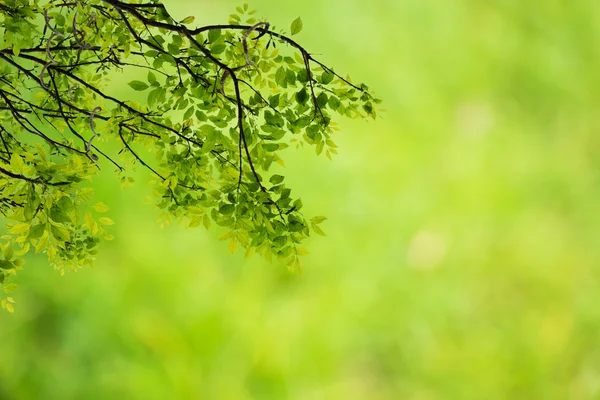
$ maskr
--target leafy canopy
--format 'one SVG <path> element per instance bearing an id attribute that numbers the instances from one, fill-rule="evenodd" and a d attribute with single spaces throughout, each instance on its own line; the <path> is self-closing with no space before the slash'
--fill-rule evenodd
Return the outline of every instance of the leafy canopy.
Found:
<path id="1" fill-rule="evenodd" d="M 152 174 L 153 193 L 161 225 L 182 221 L 188 227 L 219 225 L 225 229 L 220 239 L 229 240 L 230 253 L 242 246 L 250 256 L 254 251 L 268 258 L 282 259 L 291 269 L 300 269 L 299 257 L 307 251 L 299 246 L 313 232 L 324 235 L 319 226 L 325 217 L 304 218 L 300 199 L 292 195 L 283 176 L 270 172 L 273 163 L 284 164 L 279 152 L 290 146 L 314 145 L 315 151 L 330 158 L 337 148 L 331 137 L 335 127 L 331 117 L 337 114 L 352 118 L 376 117 L 375 100 L 366 85 L 354 84 L 320 62 L 284 32 L 257 18 L 247 5 L 238 8 L 226 24 L 192 28 L 193 16 L 176 22 L 159 2 L 140 3 L 114 0 L 49 0 L 4 0 L 0 5 L 0 209 L 7 226 L 0 239 L 0 283 L 7 294 L 17 287 L 6 280 L 24 265 L 21 257 L 30 252 L 45 253 L 52 265 L 63 272 L 92 264 L 100 241 L 113 239 L 107 228 L 115 222 L 104 214 L 110 207 L 93 201 L 94 190 L 88 185 L 99 171 L 114 169 L 125 186 L 133 179 L 126 173 L 139 164 Z M 107 84 L 108 75 L 124 71 L 136 75 L 126 88 L 111 89 Z M 304 25 L 299 17 L 290 25 L 291 36 L 299 33 Z M 12 297 L 2 298 L 2 307 L 12 311 Z"/>

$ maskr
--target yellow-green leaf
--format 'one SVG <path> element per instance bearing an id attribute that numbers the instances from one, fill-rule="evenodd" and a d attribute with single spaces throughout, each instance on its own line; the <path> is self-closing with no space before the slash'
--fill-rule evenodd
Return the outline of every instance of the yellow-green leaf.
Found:
<path id="1" fill-rule="evenodd" d="M 18 152 L 13 152 L 10 162 L 11 168 L 12 168 L 14 172 L 21 174 L 25 171 L 24 170 L 25 165 L 23 159 L 16 153 Z"/>
<path id="2" fill-rule="evenodd" d="M 61 224 L 51 225 L 51 232 L 54 238 L 60 241 L 61 241 L 65 242 L 70 240 L 70 236 L 69 232 L 64 225 Z"/>
<path id="3" fill-rule="evenodd" d="M 326 220 L 327 218 L 323 216 L 316 216 L 311 219 L 311 222 L 315 224 L 319 224 Z"/>
<path id="4" fill-rule="evenodd" d="M 293 21 L 291 25 L 291 34 L 294 35 L 298 33 L 302 30 L 303 24 L 303 23 L 300 17 L 299 17 Z"/>
<path id="5" fill-rule="evenodd" d="M 137 80 L 135 80 L 128 83 L 128 85 L 132 88 L 137 91 L 142 91 L 148 89 L 149 85 L 144 82 Z"/>
<path id="6" fill-rule="evenodd" d="M 18 223 L 11 228 L 10 227 L 9 232 L 15 234 L 19 234 L 24 233 L 28 231 L 31 225 L 28 223 Z"/>
<path id="7" fill-rule="evenodd" d="M 96 212 L 105 212 L 109 211 L 109 207 L 102 202 L 99 202 L 93 205 L 92 206 Z"/>
<path id="8" fill-rule="evenodd" d="M 94 226 L 94 221 L 92 216 L 90 212 L 86 212 L 84 218 L 85 219 L 85 223 L 88 227 L 88 228 L 92 229 L 93 224 Z"/>
<path id="9" fill-rule="evenodd" d="M 195 17 L 193 16 L 189 16 L 187 17 L 180 22 L 183 24 L 191 24 L 193 21 L 194 23 Z"/>
<path id="10" fill-rule="evenodd" d="M 228 248 L 228 253 L 231 254 L 235 253 L 238 247 L 238 244 L 236 239 L 234 238 L 232 238 L 229 243 Z"/>
<path id="11" fill-rule="evenodd" d="M 323 236 L 327 236 L 326 235 L 322 229 L 317 225 L 314 223 L 313 222 L 312 227 L 313 231 L 319 235 Z"/>
<path id="12" fill-rule="evenodd" d="M 309 254 L 309 251 L 307 249 L 303 248 L 297 248 L 297 251 L 298 255 L 304 255 Z"/>
<path id="13" fill-rule="evenodd" d="M 202 224 L 203 217 L 201 216 L 196 216 L 190 221 L 189 226 L 191 228 L 197 227 L 198 226 Z"/>
<path id="14" fill-rule="evenodd" d="M 8 294 L 13 292 L 18 289 L 18 285 L 13 283 L 14 284 L 8 284 L 3 287 L 4 292 Z"/>

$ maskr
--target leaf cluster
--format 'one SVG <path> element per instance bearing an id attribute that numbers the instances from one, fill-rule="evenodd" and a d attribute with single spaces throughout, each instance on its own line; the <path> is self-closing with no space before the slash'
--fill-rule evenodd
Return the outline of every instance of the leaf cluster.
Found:
<path id="1" fill-rule="evenodd" d="M 283 166 L 282 151 L 289 147 L 311 146 L 317 154 L 330 158 L 338 152 L 333 137 L 335 115 L 353 118 L 376 118 L 376 100 L 365 84 L 355 84 L 314 58 L 305 48 L 266 21 L 258 20 L 247 5 L 238 8 L 226 24 L 191 28 L 192 16 L 176 22 L 161 3 L 111 0 L 44 1 L 40 0 L 6 0 L 0 7 L 0 211 L 8 222 L 6 235 L 1 235 L 0 280 L 2 284 L 22 266 L 21 257 L 31 251 L 46 254 L 54 267 L 63 271 L 93 264 L 99 242 L 113 238 L 106 230 L 113 220 L 96 214 L 108 211 L 107 205 L 92 202 L 93 190 L 86 186 L 100 170 L 114 169 L 125 186 L 133 181 L 127 172 L 139 165 L 152 173 L 152 193 L 162 226 L 177 222 L 189 227 L 219 225 L 232 253 L 240 247 L 249 255 L 256 252 L 269 259 L 278 258 L 292 269 L 300 269 L 300 256 L 308 252 L 300 246 L 311 233 L 324 234 L 319 225 L 325 217 L 306 218 L 302 212 L 303 204 L 287 184 L 284 176 L 272 172 L 275 164 Z M 136 75 L 128 84 L 128 90 L 109 90 L 108 79 L 123 70 Z M 303 26 L 300 17 L 291 23 L 290 35 L 298 34 Z M 108 142 L 117 143 L 118 152 L 110 154 Z"/>

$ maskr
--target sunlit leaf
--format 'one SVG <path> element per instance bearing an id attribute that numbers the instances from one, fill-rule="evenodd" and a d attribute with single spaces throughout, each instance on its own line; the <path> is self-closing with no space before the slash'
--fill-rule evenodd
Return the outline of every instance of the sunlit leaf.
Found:
<path id="1" fill-rule="evenodd" d="M 298 33 L 302 30 L 303 25 L 302 21 L 300 17 L 298 17 L 292 22 L 290 30 L 292 35 L 294 35 Z"/>

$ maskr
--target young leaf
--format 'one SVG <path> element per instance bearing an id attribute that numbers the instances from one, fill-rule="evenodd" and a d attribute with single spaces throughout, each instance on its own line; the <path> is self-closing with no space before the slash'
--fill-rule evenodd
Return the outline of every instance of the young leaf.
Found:
<path id="1" fill-rule="evenodd" d="M 292 22 L 291 27 L 291 34 L 294 35 L 298 33 L 302 30 L 303 25 L 302 21 L 300 17 L 298 17 Z"/>
<path id="2" fill-rule="evenodd" d="M 279 183 L 283 182 L 284 178 L 282 175 L 274 175 L 270 178 L 270 182 L 275 185 L 279 184 Z"/>
<path id="3" fill-rule="evenodd" d="M 16 284 L 7 284 L 9 285 L 4 285 L 3 289 L 6 294 L 11 293 L 15 291 L 18 287 L 18 285 Z"/>
<path id="4" fill-rule="evenodd" d="M 211 47 L 211 52 L 214 54 L 220 54 L 224 52 L 226 48 L 226 45 L 223 43 L 219 43 L 221 44 L 217 44 Z"/>
<path id="5" fill-rule="evenodd" d="M 98 202 L 92 206 L 96 212 L 100 212 L 101 213 L 109 211 L 109 207 L 102 202 Z"/>
<path id="6" fill-rule="evenodd" d="M 208 38 L 210 43 L 214 43 L 215 42 L 220 38 L 221 34 L 221 30 L 219 29 L 211 29 L 208 33 Z"/>
<path id="7" fill-rule="evenodd" d="M 144 82 L 137 80 L 135 80 L 128 83 L 128 85 L 132 88 L 137 91 L 142 91 L 148 89 L 149 86 Z"/>
<path id="8" fill-rule="evenodd" d="M 312 226 L 313 231 L 319 235 L 323 236 L 327 236 L 326 235 L 322 229 L 317 225 L 313 223 Z"/>
<path id="9" fill-rule="evenodd" d="M 45 231 L 45 224 L 37 224 L 39 225 L 34 225 L 30 230 L 28 235 L 27 238 L 29 240 L 37 239 L 41 237 Z"/>
<path id="10" fill-rule="evenodd" d="M 229 254 L 233 254 L 236 252 L 238 245 L 237 241 L 235 238 L 231 238 L 228 247 L 228 252 Z"/>
<path id="11" fill-rule="evenodd" d="M 184 24 L 192 24 L 190 23 L 194 22 L 195 18 L 194 16 L 189 16 L 185 18 L 179 23 L 186 25 Z"/>

